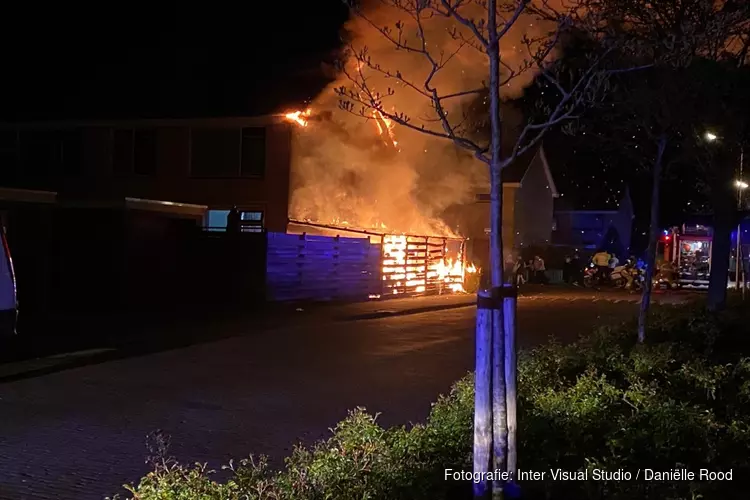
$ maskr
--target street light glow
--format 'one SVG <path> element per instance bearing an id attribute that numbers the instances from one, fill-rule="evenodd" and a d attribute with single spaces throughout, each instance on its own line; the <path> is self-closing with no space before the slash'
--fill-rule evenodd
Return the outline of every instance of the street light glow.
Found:
<path id="1" fill-rule="evenodd" d="M 744 181 L 740 180 L 736 180 L 735 182 L 735 186 L 739 189 L 745 189 L 749 187 L 748 183 Z"/>
<path id="2" fill-rule="evenodd" d="M 718 137 L 714 134 L 710 132 L 706 132 L 705 135 L 706 140 L 710 141 L 711 142 L 715 141 Z"/>

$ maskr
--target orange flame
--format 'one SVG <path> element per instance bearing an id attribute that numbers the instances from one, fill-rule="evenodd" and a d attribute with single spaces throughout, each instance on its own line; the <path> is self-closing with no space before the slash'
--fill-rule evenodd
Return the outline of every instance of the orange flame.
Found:
<path id="1" fill-rule="evenodd" d="M 304 127 L 308 125 L 308 119 L 311 114 L 311 110 L 309 108 L 303 111 L 297 111 L 288 113 L 283 116 L 288 120 L 296 123 L 300 126 Z"/>
<path id="2" fill-rule="evenodd" d="M 392 146 L 398 150 L 398 143 L 395 139 L 394 128 L 395 125 L 392 120 L 387 117 L 379 110 L 373 108 L 372 115 L 380 136 L 383 137 L 387 145 Z"/>
<path id="3" fill-rule="evenodd" d="M 410 247 L 408 237 L 404 235 L 384 235 L 383 240 L 382 280 L 387 282 L 388 293 L 395 295 L 402 293 L 422 293 L 426 291 L 428 285 L 437 286 L 446 291 L 455 292 L 465 292 L 463 284 L 467 274 L 473 274 L 477 272 L 477 268 L 472 264 L 467 265 L 460 259 L 455 260 L 444 257 L 437 261 L 430 263 L 428 255 L 429 251 L 427 247 Z"/>

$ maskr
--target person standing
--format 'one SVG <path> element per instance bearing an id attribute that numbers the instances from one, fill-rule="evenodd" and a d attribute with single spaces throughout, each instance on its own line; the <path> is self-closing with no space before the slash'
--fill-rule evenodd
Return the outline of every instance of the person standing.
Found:
<path id="1" fill-rule="evenodd" d="M 601 249 L 596 252 L 592 258 L 593 264 L 596 266 L 597 270 L 596 276 L 602 281 L 606 280 L 609 276 L 610 267 L 609 266 L 610 260 L 610 256 L 607 252 Z"/>
<path id="2" fill-rule="evenodd" d="M 522 258 L 519 256 L 515 263 L 513 270 L 514 281 L 516 286 L 518 287 L 525 284 L 526 280 L 524 270 L 524 263 Z"/>
<path id="3" fill-rule="evenodd" d="M 537 255 L 534 259 L 533 264 L 533 268 L 535 277 L 535 281 L 541 284 L 547 284 L 546 269 L 545 262 L 541 257 Z"/>
<path id="4" fill-rule="evenodd" d="M 235 234 L 240 232 L 241 217 L 240 213 L 237 208 L 237 206 L 233 206 L 227 215 L 227 219 L 226 230 L 228 233 Z"/>
<path id="5" fill-rule="evenodd" d="M 525 278 L 526 282 L 531 283 L 535 283 L 534 267 L 534 263 L 533 259 L 527 262 L 524 267 Z"/>
<path id="6" fill-rule="evenodd" d="M 515 265 L 515 261 L 512 254 L 508 253 L 506 255 L 504 267 L 504 278 L 505 282 L 510 284 L 514 283 L 515 277 L 514 269 Z"/>
<path id="7" fill-rule="evenodd" d="M 562 272 L 563 276 L 562 276 L 564 284 L 570 284 L 572 281 L 572 260 L 569 255 L 565 257 Z"/>
<path id="8" fill-rule="evenodd" d="M 619 264 L 619 260 L 615 253 L 612 253 L 609 262 L 610 274 Z"/>

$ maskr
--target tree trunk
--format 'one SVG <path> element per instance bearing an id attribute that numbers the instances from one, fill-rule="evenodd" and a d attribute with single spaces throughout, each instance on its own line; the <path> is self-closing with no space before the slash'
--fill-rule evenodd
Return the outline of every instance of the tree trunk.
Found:
<path id="1" fill-rule="evenodd" d="M 490 465 L 485 459 L 491 450 L 493 470 L 506 470 L 507 424 L 505 353 L 506 339 L 504 328 L 503 294 L 504 274 L 502 223 L 503 198 L 501 173 L 502 159 L 501 142 L 502 122 L 500 103 L 500 52 L 497 24 L 497 0 L 489 0 L 487 6 L 488 57 L 490 65 L 489 92 L 490 101 L 491 147 L 490 177 L 491 181 L 490 250 L 491 291 L 486 305 L 482 306 L 482 294 L 479 299 L 479 306 L 489 310 L 477 312 L 477 350 L 475 415 L 474 472 L 488 472 Z M 481 480 L 474 484 L 474 498 L 486 498 L 490 493 L 493 499 L 502 498 L 503 488 L 500 482 L 489 483 L 484 474 Z M 490 357 L 479 352 L 486 347 L 488 339 L 491 345 Z M 488 437 L 488 422 L 492 431 Z M 491 395 L 491 408 L 489 402 L 487 395 Z"/>
<path id="2" fill-rule="evenodd" d="M 483 299 L 491 300 L 491 293 L 481 289 L 478 293 L 478 304 L 476 320 L 475 375 L 475 404 L 474 427 L 473 462 L 473 471 L 482 475 L 482 480 L 474 482 L 474 498 L 479 499 L 486 499 L 491 490 L 491 484 L 485 479 L 487 474 L 491 469 L 492 431 L 492 399 L 491 382 L 493 313 L 492 309 L 488 307 L 483 307 Z"/>
<path id="3" fill-rule="evenodd" d="M 735 217 L 737 213 L 736 206 L 736 193 L 733 182 L 733 176 L 734 172 L 733 163 L 724 153 L 714 160 L 713 169 L 714 173 L 712 177 L 713 183 L 711 187 L 714 212 L 714 219 L 711 252 L 711 268 L 707 301 L 709 309 L 713 311 L 719 311 L 726 305 L 728 280 L 732 246 L 731 241 L 731 233 L 736 223 Z"/>
<path id="4" fill-rule="evenodd" d="M 731 256 L 731 233 L 734 227 L 734 194 L 731 189 L 731 180 L 725 179 L 729 189 L 718 182 L 713 186 L 714 222 L 711 252 L 711 268 L 707 301 L 709 309 L 713 311 L 722 310 L 726 304 L 730 262 Z"/>
<path id="5" fill-rule="evenodd" d="M 667 139 L 666 135 L 662 135 L 658 140 L 658 146 L 656 159 L 652 167 L 652 188 L 650 218 L 649 235 L 649 240 L 646 259 L 646 273 L 644 287 L 642 294 L 639 313 L 638 326 L 638 342 L 643 343 L 645 340 L 645 332 L 647 316 L 650 306 L 659 231 L 660 186 L 664 152 L 667 144 Z"/>
<path id="6" fill-rule="evenodd" d="M 503 304 L 504 308 L 505 354 L 506 409 L 507 415 L 507 470 L 513 473 L 517 470 L 517 370 L 516 347 L 516 297 L 514 292 L 513 296 L 504 298 Z M 514 285 L 506 285 L 507 289 L 515 291 Z"/>

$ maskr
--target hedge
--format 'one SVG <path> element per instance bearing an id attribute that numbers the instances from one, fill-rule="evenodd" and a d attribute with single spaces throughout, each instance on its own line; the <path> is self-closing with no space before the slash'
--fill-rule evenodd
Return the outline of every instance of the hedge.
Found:
<path id="1" fill-rule="evenodd" d="M 636 344 L 634 324 L 599 329 L 577 343 L 567 346 L 552 342 L 519 356 L 519 469 L 546 472 L 546 481 L 520 482 L 523 498 L 572 499 L 647 499 L 750 498 L 739 490 L 740 479 L 750 473 L 750 362 L 750 314 L 738 304 L 718 315 L 692 305 L 656 307 L 647 334 L 647 344 Z M 204 463 L 188 466 L 166 459 L 162 449 L 151 473 L 134 486 L 126 486 L 130 498 L 140 500 L 334 500 L 471 498 L 471 482 L 445 481 L 445 469 L 471 471 L 473 380 L 468 374 L 434 404 L 425 424 L 385 429 L 378 425 L 377 417 L 358 407 L 333 429 L 331 437 L 308 448 L 299 445 L 286 460 L 284 470 L 272 470 L 264 457 L 251 457 L 222 467 L 228 477 L 220 480 Z M 687 470 L 732 471 L 733 481 L 666 481 L 622 480 L 551 481 L 550 470 L 581 471 L 627 471 L 634 474 L 647 468 L 654 471 Z"/>

